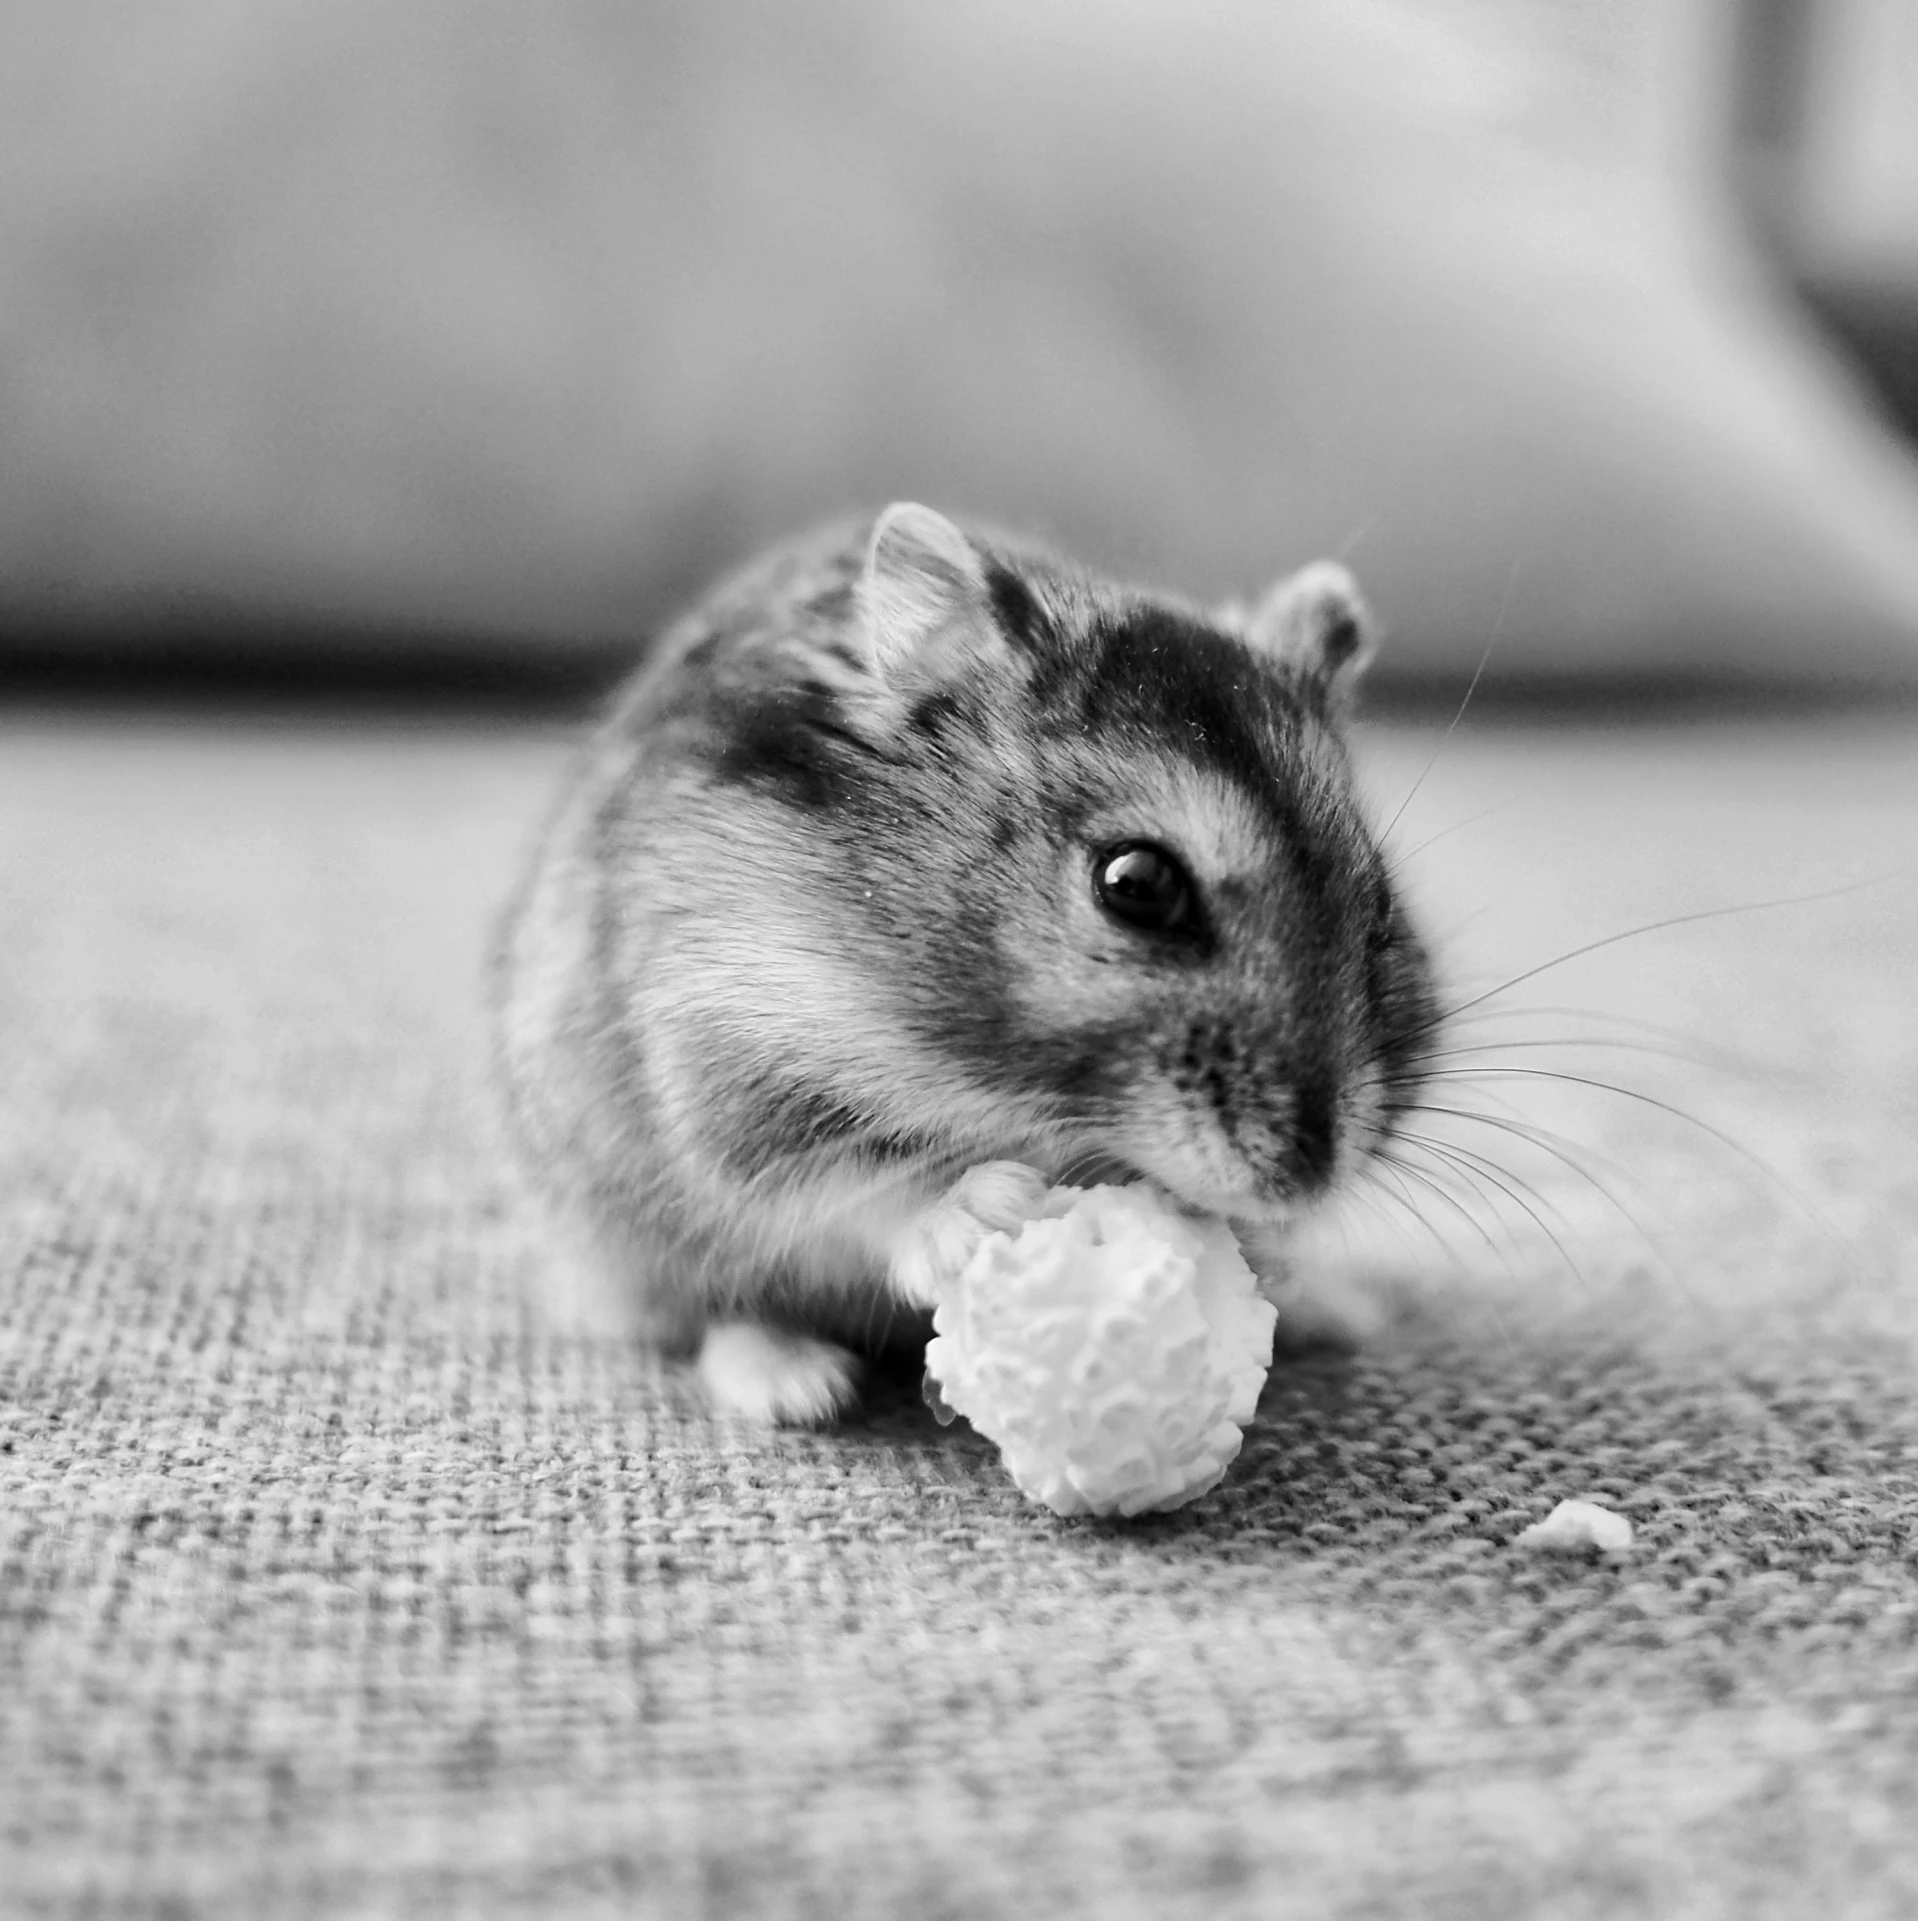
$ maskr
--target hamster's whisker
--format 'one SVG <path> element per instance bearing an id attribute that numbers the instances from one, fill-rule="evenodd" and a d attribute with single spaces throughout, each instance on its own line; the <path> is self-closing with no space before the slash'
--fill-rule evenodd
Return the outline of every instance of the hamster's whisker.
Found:
<path id="1" fill-rule="evenodd" d="M 1874 877 L 1812 892 L 1683 913 L 1630 927 L 1580 945 L 1527 969 L 1433 1017 L 1415 1032 L 1429 1032 L 1515 987 L 1580 958 L 1630 940 L 1682 926 L 1720 920 L 1746 914 L 1833 900 L 1879 883 Z"/>
<path id="2" fill-rule="evenodd" d="M 1506 1197 L 1528 1217 L 1552 1245 L 1581 1286 L 1589 1290 L 1589 1280 L 1557 1232 L 1548 1223 L 1540 1209 L 1559 1212 L 1533 1185 L 1483 1156 L 1451 1144 L 1441 1143 L 1429 1137 L 1408 1135 L 1403 1138 L 1432 1155 L 1459 1168 L 1462 1175 L 1476 1175 Z M 1569 1227 L 1560 1213 L 1560 1224 Z"/>
<path id="3" fill-rule="evenodd" d="M 1460 1160 L 1437 1141 L 1418 1141 L 1417 1145 L 1445 1165 L 1453 1178 L 1461 1179 L 1470 1193 L 1485 1193 L 1487 1180 L 1504 1197 L 1532 1219 L 1532 1223 L 1557 1250 L 1566 1270 L 1588 1297 L 1593 1290 L 1585 1269 L 1572 1258 L 1572 1253 L 1535 1210 L 1497 1176 L 1497 1167 L 1482 1156 L 1471 1156 L 1482 1161 L 1482 1168 L 1474 1168 L 1469 1160 Z M 1512 1246 L 1516 1248 L 1516 1241 L 1496 1201 L 1488 1198 L 1490 1215 L 1504 1232 Z M 1495 1247 L 1499 1261 L 1511 1279 L 1519 1279 L 1508 1251 Z M 1549 1205 L 1540 1197 L 1541 1204 Z"/>
<path id="4" fill-rule="evenodd" d="M 881 1287 L 870 1290 L 867 1313 L 862 1333 L 862 1342 L 866 1352 L 873 1353 L 889 1341 L 898 1315 L 900 1303 L 889 1287 Z M 884 1325 L 875 1331 L 875 1324 L 882 1306 L 885 1312 Z"/>
<path id="5" fill-rule="evenodd" d="M 1425 840 L 1408 849 L 1389 858 L 1388 865 L 1395 877 L 1401 874 L 1408 864 L 1438 842 L 1494 816 L 1516 804 L 1524 796 L 1512 796 L 1435 832 Z"/>
<path id="6" fill-rule="evenodd" d="M 1369 515 L 1347 534 L 1334 551 L 1337 558 L 1342 561 L 1349 559 L 1363 541 L 1379 523 L 1380 515 L 1375 512 Z"/>
<path id="7" fill-rule="evenodd" d="M 1550 1198 L 1515 1170 L 1490 1156 L 1453 1142 L 1406 1130 L 1400 1136 L 1407 1144 L 1477 1171 L 1484 1179 L 1499 1187 L 1515 1205 L 1524 1206 L 1519 1190 L 1539 1206 L 1554 1215 L 1561 1226 L 1570 1229 L 1571 1223 Z M 1504 1187 L 1505 1181 L 1513 1184 L 1511 1188 Z"/>
<path id="8" fill-rule="evenodd" d="M 1406 1229 L 1404 1222 L 1409 1219 L 1432 1243 L 1450 1267 L 1463 1273 L 1465 1264 L 1457 1249 L 1424 1218 L 1408 1197 L 1379 1182 L 1375 1174 L 1374 1183 L 1354 1192 L 1353 1199 L 1363 1204 L 1371 1218 L 1386 1226 L 1415 1259 L 1423 1256 L 1420 1244 Z"/>
<path id="9" fill-rule="evenodd" d="M 1518 572 L 1518 561 L 1514 559 L 1490 635 L 1459 705 L 1446 729 L 1434 746 L 1423 768 L 1378 838 L 1382 843 L 1388 839 L 1435 765 L 1445 747 L 1456 732 L 1473 697 L 1500 637 Z"/>
<path id="10" fill-rule="evenodd" d="M 1084 1112 L 1054 1116 L 1048 1120 L 1044 1132 L 1056 1137 L 1047 1143 L 1050 1153 L 1061 1157 L 1056 1161 L 1058 1185 L 1077 1185 L 1086 1178 L 1106 1174 L 1108 1178 L 1115 1163 L 1124 1164 L 1122 1156 L 1115 1155 L 1109 1148 L 1070 1138 L 1109 1129 L 1113 1122 L 1113 1115 Z"/>
<path id="11" fill-rule="evenodd" d="M 1381 1204 L 1388 1201 L 1410 1218 L 1431 1239 L 1446 1262 L 1461 1273 L 1469 1273 L 1465 1258 L 1456 1247 L 1441 1234 L 1406 1195 L 1384 1184 L 1383 1175 L 1394 1170 L 1382 1168 L 1377 1157 L 1367 1163 L 1349 1191 L 1353 1198 L 1363 1200 L 1375 1218 L 1389 1225 L 1404 1238 L 1396 1217 L 1385 1212 Z M 1518 1349 L 1496 1305 L 1489 1304 L 1491 1322 L 1501 1342 L 1516 1359 Z M 1512 1272 L 1510 1261 L 1495 1248 L 1508 1273 Z"/>
<path id="12" fill-rule="evenodd" d="M 1378 1151 L 1367 1163 L 1363 1171 L 1364 1186 L 1352 1190 L 1369 1201 L 1390 1202 L 1428 1236 L 1452 1265 L 1462 1268 L 1464 1263 L 1457 1250 L 1420 1210 L 1403 1186 L 1401 1169 L 1395 1158 Z M 1395 1217 L 1381 1214 L 1379 1218 L 1391 1221 L 1396 1231 L 1401 1231 Z M 1386 1185 L 1388 1176 L 1397 1185 Z"/>
<path id="13" fill-rule="evenodd" d="M 1398 1175 L 1416 1182 L 1462 1218 L 1511 1272 L 1509 1257 L 1482 1222 L 1461 1203 L 1454 1193 L 1431 1173 L 1399 1155 L 1381 1153 L 1379 1158 L 1394 1168 Z"/>
<path id="14" fill-rule="evenodd" d="M 1429 1076 L 1434 1080 L 1458 1080 L 1469 1084 L 1475 1080 L 1547 1080 L 1585 1088 L 1649 1106 L 1705 1134 L 1746 1163 L 1793 1201 L 1821 1230 L 1837 1240 L 1842 1238 L 1811 1200 L 1777 1168 L 1729 1133 L 1682 1107 L 1637 1088 L 1563 1070 L 1514 1066 L 1486 1066 L 1471 1069 L 1441 1070 Z"/>
<path id="15" fill-rule="evenodd" d="M 1669 1040 L 1686 1040 L 1693 1038 L 1683 1030 L 1603 1008 L 1534 1003 L 1525 1005 L 1490 1007 L 1476 1013 L 1458 1025 L 1470 1028 L 1486 1023 L 1545 1017 L 1599 1022 Z"/>
<path id="16" fill-rule="evenodd" d="M 864 1352 L 874 1352 L 874 1328 L 883 1295 L 889 1294 L 890 1289 L 874 1288 L 868 1292 L 867 1307 L 861 1331 L 861 1341 Z"/>
<path id="17" fill-rule="evenodd" d="M 1097 1156 L 1087 1153 L 1072 1157 L 1061 1164 L 1058 1185 L 1075 1186 L 1079 1184 L 1082 1176 L 1092 1171 L 1097 1166 Z"/>
<path id="18" fill-rule="evenodd" d="M 1708 1058 L 1688 1050 L 1659 1043 L 1622 1038 L 1593 1036 L 1495 1041 L 1429 1049 L 1416 1056 L 1421 1065 L 1453 1060 L 1550 1049 L 1623 1051 L 1670 1059 L 1708 1070 L 1719 1065 Z"/>
<path id="19" fill-rule="evenodd" d="M 1559 1162 L 1593 1189 L 1632 1229 L 1661 1268 L 1676 1281 L 1678 1277 L 1654 1237 L 1630 1208 L 1577 1157 L 1581 1154 L 1598 1161 L 1620 1175 L 1624 1172 L 1594 1149 L 1535 1122 L 1449 1105 L 1426 1103 L 1419 1110 L 1485 1127 L 1519 1139 Z"/>
<path id="20" fill-rule="evenodd" d="M 1651 1037 L 1640 1045 L 1646 1054 L 1662 1054 L 1700 1069 L 1775 1084 L 1810 1084 L 1813 1077 L 1741 1051 L 1721 1046 L 1700 1047 L 1696 1036 L 1675 1028 L 1598 1009 L 1571 1007 L 1486 1007 L 1452 1024 L 1458 1033 L 1468 1035 L 1494 1025 L 1532 1018 L 1566 1019 L 1608 1024 L 1627 1033 Z M 1482 1043 L 1487 1050 L 1502 1047 L 1533 1049 L 1549 1047 L 1625 1048 L 1635 1044 L 1619 1035 L 1570 1033 Z M 1422 1060 L 1438 1059 L 1462 1050 L 1431 1050 L 1416 1057 Z"/>

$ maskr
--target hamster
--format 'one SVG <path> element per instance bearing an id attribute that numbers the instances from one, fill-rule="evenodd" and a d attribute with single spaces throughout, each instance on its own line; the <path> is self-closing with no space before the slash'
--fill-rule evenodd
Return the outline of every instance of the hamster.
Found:
<path id="1" fill-rule="evenodd" d="M 665 635 L 592 736 L 503 923 L 493 971 L 498 1074 L 527 1167 L 629 1288 L 644 1338 L 691 1359 L 719 1410 L 768 1422 L 824 1421 L 856 1400 L 860 1353 L 927 1327 L 910 1255 L 958 1209 L 991 1226 L 1030 1211 L 1019 1181 L 1150 1178 L 1186 1207 L 1230 1219 L 1254 1248 L 1374 1152 L 1415 1097 L 1435 1011 L 1431 967 L 1353 792 L 1340 725 L 1372 644 L 1370 619 L 1345 569 L 1322 561 L 1282 580 L 1257 604 L 1217 611 L 1107 583 L 1051 555 L 904 503 L 775 549 L 724 582 Z"/>

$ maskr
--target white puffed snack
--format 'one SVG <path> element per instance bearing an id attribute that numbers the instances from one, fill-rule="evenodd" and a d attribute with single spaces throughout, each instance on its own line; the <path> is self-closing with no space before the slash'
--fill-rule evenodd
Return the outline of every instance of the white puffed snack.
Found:
<path id="1" fill-rule="evenodd" d="M 1630 1548 L 1634 1534 L 1628 1519 L 1598 1504 L 1583 1500 L 1561 1500 L 1544 1520 L 1528 1527 L 1515 1536 L 1515 1544 L 1536 1551 L 1573 1554 L 1595 1550 L 1602 1553 L 1623 1553 Z"/>
<path id="2" fill-rule="evenodd" d="M 925 1366 L 947 1404 L 1001 1448 L 1007 1469 L 1024 1494 L 1062 1515 L 1132 1515 L 1181 1507 L 1216 1485 L 1238 1453 L 1271 1363 L 1276 1310 L 1264 1300 L 1227 1224 L 1181 1215 L 1146 1186 L 1050 1189 L 1037 1218 L 983 1236 L 955 1273 L 933 1279 L 937 1302 Z"/>

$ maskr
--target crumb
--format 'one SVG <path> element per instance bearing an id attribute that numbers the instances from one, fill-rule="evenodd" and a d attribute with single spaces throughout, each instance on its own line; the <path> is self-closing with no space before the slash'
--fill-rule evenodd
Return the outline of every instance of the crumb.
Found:
<path id="1" fill-rule="evenodd" d="M 1582 1500 L 1562 1500 L 1545 1519 L 1523 1530 L 1515 1539 L 1514 1545 L 1544 1552 L 1572 1554 L 1594 1550 L 1606 1554 L 1624 1553 L 1632 1544 L 1633 1530 L 1628 1519 L 1598 1504 Z"/>

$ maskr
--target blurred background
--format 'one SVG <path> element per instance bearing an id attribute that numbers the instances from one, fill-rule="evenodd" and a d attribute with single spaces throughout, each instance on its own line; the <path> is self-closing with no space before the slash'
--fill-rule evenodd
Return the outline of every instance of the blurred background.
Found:
<path id="1" fill-rule="evenodd" d="M 0 24 L 0 667 L 12 686 L 354 680 L 572 697 L 605 683 L 674 605 L 755 544 L 842 508 L 906 495 L 1042 531 L 1107 569 L 1213 596 L 1245 591 L 1319 552 L 1348 557 L 1387 618 L 1386 690 L 1454 692 L 1497 632 L 1490 688 L 1912 691 L 1918 674 L 1918 0 L 968 0 L 732 0 L 713 6 L 483 0 L 12 0 Z"/>

